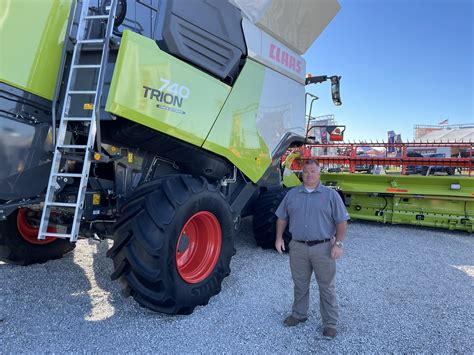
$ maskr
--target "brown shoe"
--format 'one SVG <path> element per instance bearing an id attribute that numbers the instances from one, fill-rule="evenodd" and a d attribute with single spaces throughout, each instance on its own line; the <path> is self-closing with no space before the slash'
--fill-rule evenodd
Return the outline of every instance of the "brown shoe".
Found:
<path id="1" fill-rule="evenodd" d="M 298 324 L 307 320 L 307 317 L 301 319 L 294 317 L 291 315 L 284 320 L 284 325 L 287 326 L 295 326 Z"/>
<path id="2" fill-rule="evenodd" d="M 326 337 L 331 338 L 335 338 L 337 333 L 336 329 L 335 328 L 325 327 L 323 332 L 323 336 Z"/>

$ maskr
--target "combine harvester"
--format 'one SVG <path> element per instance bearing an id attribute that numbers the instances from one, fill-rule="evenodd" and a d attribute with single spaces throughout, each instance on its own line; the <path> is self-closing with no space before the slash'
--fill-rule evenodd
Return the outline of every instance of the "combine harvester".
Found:
<path id="1" fill-rule="evenodd" d="M 302 56 L 339 10 L 337 0 L 305 1 L 189 0 L 30 0 L 32 1 L 0 1 L 1 47 L 0 88 L 0 260 L 9 263 L 27 265 L 59 258 L 73 249 L 78 238 L 102 239 L 112 236 L 114 243 L 108 254 L 115 266 L 112 278 L 119 281 L 126 296 L 131 296 L 144 307 L 167 314 L 188 314 L 220 292 L 222 280 L 230 273 L 230 261 L 234 252 L 233 241 L 242 215 L 258 210 L 255 226 L 256 231 L 274 230 L 274 206 L 282 196 L 280 160 L 288 148 L 305 143 L 305 85 L 330 80 L 334 102 L 339 103 L 339 76 L 305 78 L 306 63 Z"/>
<path id="2" fill-rule="evenodd" d="M 326 172 L 321 174 L 321 182 L 337 190 L 342 198 L 352 219 L 358 219 L 397 224 L 408 224 L 474 232 L 474 174 L 473 143 L 446 142 L 404 143 L 347 143 L 333 142 L 328 144 L 309 144 L 292 151 L 294 156 L 298 153 L 304 159 L 318 159 Z M 441 149 L 453 153 L 454 157 L 443 157 L 438 154 L 432 154 L 428 158 L 416 151 L 441 151 Z M 383 153 L 375 156 L 358 154 L 368 147 L 384 152 L 394 151 L 394 155 Z M 294 185 L 300 183 L 293 177 L 284 181 L 292 182 L 286 185 Z M 292 170 L 299 170 L 298 162 L 292 164 Z M 337 152 L 333 155 L 321 154 L 325 151 Z M 341 171 L 335 174 L 327 171 Z M 286 177 L 291 176 L 287 170 Z M 390 172 L 390 168 L 396 171 Z"/>

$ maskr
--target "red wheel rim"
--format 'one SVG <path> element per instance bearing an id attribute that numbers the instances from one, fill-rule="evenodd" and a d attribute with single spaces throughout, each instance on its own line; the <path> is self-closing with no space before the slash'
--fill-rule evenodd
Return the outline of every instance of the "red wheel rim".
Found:
<path id="1" fill-rule="evenodd" d="M 221 247 L 221 231 L 220 224 L 216 217 L 211 212 L 203 211 L 195 214 L 188 219 L 181 231 L 176 246 L 176 262 L 178 273 L 185 282 L 194 284 L 203 281 L 213 270 L 219 258 Z"/>
<path id="2" fill-rule="evenodd" d="M 56 240 L 56 238 L 52 237 L 46 237 L 46 239 L 42 240 L 37 239 L 39 231 L 39 227 L 32 226 L 28 220 L 28 216 L 27 215 L 28 209 L 24 208 L 20 208 L 18 212 L 17 219 L 17 226 L 19 233 L 24 239 L 30 243 L 35 244 L 43 245 L 48 244 Z M 55 233 L 57 228 L 52 227 L 48 227 L 48 232 Z"/>

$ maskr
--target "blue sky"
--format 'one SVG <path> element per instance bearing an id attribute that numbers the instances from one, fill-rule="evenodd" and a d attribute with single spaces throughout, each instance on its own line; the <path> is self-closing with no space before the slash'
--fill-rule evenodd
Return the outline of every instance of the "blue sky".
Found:
<path id="1" fill-rule="evenodd" d="M 450 124 L 474 123 L 474 59 L 473 55 L 474 39 L 474 0 L 339 0 L 342 8 L 326 29 L 306 53 L 307 72 L 316 75 L 341 75 L 341 93 L 343 105 L 337 108 L 331 103 L 329 83 L 313 85 L 308 90 L 319 97 L 313 109 L 313 116 L 335 114 L 336 121 L 347 126 L 345 140 L 387 140 L 387 131 L 392 130 L 402 134 L 402 141 L 413 140 L 413 124 L 436 124 L 447 118 Z"/>

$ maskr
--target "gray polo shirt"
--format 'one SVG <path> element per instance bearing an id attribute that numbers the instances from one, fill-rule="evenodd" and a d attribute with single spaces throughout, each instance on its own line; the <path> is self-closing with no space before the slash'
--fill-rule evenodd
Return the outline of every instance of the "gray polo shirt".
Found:
<path id="1" fill-rule="evenodd" d="M 275 213 L 279 219 L 289 220 L 289 229 L 293 239 L 302 241 L 321 240 L 334 237 L 336 233 L 336 224 L 349 220 L 349 216 L 341 198 L 336 191 L 325 186 L 320 183 L 314 191 L 308 192 L 303 185 L 295 187 L 288 192 L 280 204 Z"/>

